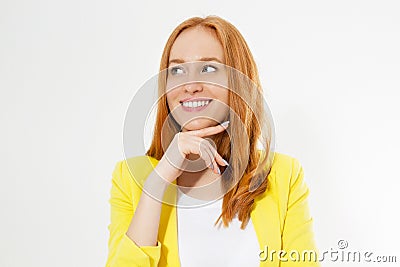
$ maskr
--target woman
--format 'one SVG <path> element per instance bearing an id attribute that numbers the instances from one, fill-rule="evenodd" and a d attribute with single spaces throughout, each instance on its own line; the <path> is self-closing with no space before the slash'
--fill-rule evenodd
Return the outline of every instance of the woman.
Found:
<path id="1" fill-rule="evenodd" d="M 307 201 L 308 189 L 303 180 L 303 170 L 298 160 L 289 156 L 272 151 L 271 123 L 264 114 L 263 98 L 256 65 L 247 44 L 236 28 L 228 22 L 216 16 L 210 16 L 205 18 L 191 18 L 179 25 L 169 37 L 161 59 L 159 81 L 159 99 L 153 139 L 146 156 L 132 158 L 118 163 L 113 173 L 111 195 L 111 215 L 109 247 L 107 266 L 318 266 L 312 228 L 312 218 L 309 213 Z M 257 146 L 258 141 L 265 147 L 260 150 Z M 192 209 L 184 209 L 188 206 L 197 207 Z M 224 227 L 215 227 L 222 223 Z M 305 251 L 312 255 L 305 255 Z"/>

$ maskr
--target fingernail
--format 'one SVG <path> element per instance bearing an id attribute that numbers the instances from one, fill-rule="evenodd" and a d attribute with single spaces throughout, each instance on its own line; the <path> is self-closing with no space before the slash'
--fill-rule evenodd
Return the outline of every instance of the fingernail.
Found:
<path id="1" fill-rule="evenodd" d="M 221 174 L 220 169 L 218 167 L 217 170 L 218 174 Z"/>
<path id="2" fill-rule="evenodd" d="M 230 122 L 231 121 L 226 121 L 220 124 L 220 125 L 225 128 L 227 128 Z"/>
<path id="3" fill-rule="evenodd" d="M 229 163 L 224 159 L 222 159 L 222 160 L 226 166 L 229 166 Z"/>
<path id="4" fill-rule="evenodd" d="M 207 167 L 210 168 L 212 170 L 214 170 L 213 164 L 212 163 Z"/>

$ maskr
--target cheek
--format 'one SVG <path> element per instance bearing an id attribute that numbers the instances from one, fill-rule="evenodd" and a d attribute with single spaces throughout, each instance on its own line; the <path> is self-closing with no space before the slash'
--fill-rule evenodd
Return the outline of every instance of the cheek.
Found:
<path id="1" fill-rule="evenodd" d="M 228 105 L 229 105 L 229 91 L 227 90 L 223 90 L 225 91 L 224 94 L 225 103 Z"/>
<path id="2" fill-rule="evenodd" d="M 177 104 L 177 99 L 178 93 L 177 95 L 177 90 L 171 90 L 170 92 L 166 93 L 167 103 L 171 111 Z"/>
<path id="3" fill-rule="evenodd" d="M 216 95 L 219 100 L 224 103 L 228 105 L 229 105 L 229 90 L 224 88 L 216 88 L 217 92 L 216 90 L 217 94 Z"/>

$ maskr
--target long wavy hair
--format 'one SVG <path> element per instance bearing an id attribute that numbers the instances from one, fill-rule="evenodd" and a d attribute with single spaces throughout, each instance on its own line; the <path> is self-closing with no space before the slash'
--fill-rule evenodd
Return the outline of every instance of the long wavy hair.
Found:
<path id="1" fill-rule="evenodd" d="M 229 90 L 229 99 L 230 113 L 236 116 L 230 116 L 230 125 L 228 130 L 213 136 L 218 153 L 225 159 L 229 159 L 230 165 L 225 171 L 229 175 L 224 175 L 223 184 L 228 191 L 224 196 L 221 214 L 215 223 L 216 224 L 222 219 L 223 224 L 226 228 L 235 216 L 242 222 L 241 229 L 245 228 L 249 220 L 255 199 L 263 194 L 268 189 L 268 181 L 267 177 L 271 169 L 273 158 L 272 143 L 271 122 L 266 118 L 263 103 L 262 91 L 257 69 L 254 59 L 244 38 L 234 26 L 222 18 L 215 16 L 208 16 L 204 18 L 196 17 L 187 19 L 175 28 L 169 38 L 164 48 L 160 64 L 159 87 L 159 98 L 152 142 L 146 154 L 147 155 L 160 160 L 164 154 L 163 148 L 167 148 L 173 137 L 180 129 L 179 125 L 169 116 L 169 110 L 166 95 L 166 71 L 168 67 L 171 48 L 180 33 L 186 29 L 194 27 L 204 27 L 212 30 L 216 35 L 224 50 L 225 64 L 235 70 L 230 72 L 228 79 L 228 86 L 234 90 Z M 258 149 L 258 143 L 262 144 L 263 150 Z"/>

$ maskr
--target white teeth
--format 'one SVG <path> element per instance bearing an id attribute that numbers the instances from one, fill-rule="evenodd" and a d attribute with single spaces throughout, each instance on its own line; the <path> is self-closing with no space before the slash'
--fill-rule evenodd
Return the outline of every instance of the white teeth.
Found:
<path id="1" fill-rule="evenodd" d="M 190 101 L 184 102 L 181 104 L 185 107 L 190 107 L 190 108 L 194 107 L 194 108 L 208 105 L 210 101 L 208 100 L 204 101 Z"/>

